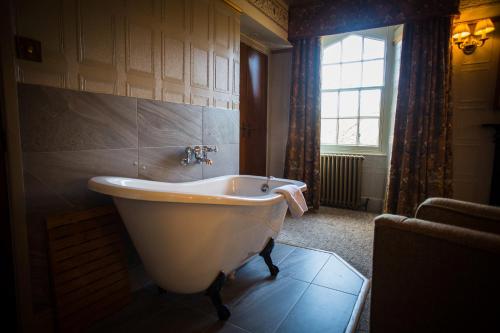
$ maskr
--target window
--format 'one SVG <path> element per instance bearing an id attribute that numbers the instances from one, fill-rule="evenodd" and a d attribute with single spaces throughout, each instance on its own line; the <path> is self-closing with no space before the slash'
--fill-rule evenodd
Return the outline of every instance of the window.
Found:
<path id="1" fill-rule="evenodd" d="M 381 145 L 381 127 L 382 107 L 384 99 L 384 80 L 386 69 L 386 39 L 384 35 L 379 37 L 361 32 L 340 36 L 327 36 L 323 42 L 322 59 L 321 123 L 321 140 L 322 150 L 324 146 L 345 150 L 360 151 L 360 149 L 371 151 L 380 151 Z"/>

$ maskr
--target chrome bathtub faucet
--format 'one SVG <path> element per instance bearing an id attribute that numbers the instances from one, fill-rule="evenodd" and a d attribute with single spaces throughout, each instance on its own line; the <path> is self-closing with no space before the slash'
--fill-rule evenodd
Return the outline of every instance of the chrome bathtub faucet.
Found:
<path id="1" fill-rule="evenodd" d="M 262 192 L 267 193 L 269 190 L 269 181 L 275 178 L 272 176 L 267 176 L 267 180 L 266 183 L 262 184 L 261 189 Z"/>
<path id="2" fill-rule="evenodd" d="M 203 164 L 212 165 L 213 161 L 208 158 L 208 152 L 217 152 L 218 150 L 217 146 L 212 146 L 200 145 L 202 146 L 186 147 L 184 153 L 184 157 L 181 161 L 181 164 L 185 166 L 193 164 Z"/>

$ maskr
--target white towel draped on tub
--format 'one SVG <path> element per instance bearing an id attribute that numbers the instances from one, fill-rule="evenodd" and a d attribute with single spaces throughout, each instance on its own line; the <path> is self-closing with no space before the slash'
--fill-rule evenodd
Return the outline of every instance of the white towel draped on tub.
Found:
<path id="1" fill-rule="evenodd" d="M 306 202 L 301 190 L 295 185 L 286 185 L 273 189 L 273 192 L 283 194 L 288 204 L 289 209 L 293 217 L 299 217 L 303 215 L 308 209 Z"/>

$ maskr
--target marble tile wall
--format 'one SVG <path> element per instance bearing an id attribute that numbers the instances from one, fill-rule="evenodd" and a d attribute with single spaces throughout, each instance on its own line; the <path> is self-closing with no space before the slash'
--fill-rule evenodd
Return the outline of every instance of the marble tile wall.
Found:
<path id="1" fill-rule="evenodd" d="M 44 217 L 50 214 L 92 207 L 112 203 L 108 197 L 89 191 L 86 186 L 88 178 L 100 175 L 110 175 L 173 182 L 181 182 L 229 174 L 239 174 L 239 111 L 219 109 L 126 97 L 83 92 L 19 83 L 19 102 L 27 214 L 35 311 L 43 311 L 50 305 Z M 219 151 L 208 156 L 215 162 L 210 166 L 195 165 L 184 167 L 180 163 L 185 147 L 200 144 L 218 145 Z M 132 266 L 138 262 L 132 249 L 129 261 Z"/>

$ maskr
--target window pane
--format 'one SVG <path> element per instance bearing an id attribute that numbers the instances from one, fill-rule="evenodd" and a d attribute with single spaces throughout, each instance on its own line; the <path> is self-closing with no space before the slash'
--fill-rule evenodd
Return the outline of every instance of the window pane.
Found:
<path id="1" fill-rule="evenodd" d="M 361 60 L 362 46 L 362 37 L 355 35 L 350 35 L 342 41 L 342 62 L 352 61 L 356 61 Z"/>
<path id="2" fill-rule="evenodd" d="M 357 117 L 358 113 L 358 101 L 359 101 L 358 97 L 359 91 L 340 91 L 339 113 L 339 117 Z"/>
<path id="3" fill-rule="evenodd" d="M 384 56 L 385 42 L 381 40 L 378 40 L 369 38 L 365 38 L 364 41 L 363 59 L 366 60 L 377 58 L 383 58 Z"/>
<path id="4" fill-rule="evenodd" d="M 340 87 L 340 65 L 325 65 L 323 66 L 322 67 L 322 75 L 321 79 L 322 85 L 322 89 L 336 89 Z"/>
<path id="5" fill-rule="evenodd" d="M 337 42 L 327 47 L 323 50 L 323 60 L 322 60 L 324 64 L 331 63 L 339 63 L 341 58 L 341 42 Z"/>
<path id="6" fill-rule="evenodd" d="M 381 90 L 382 89 L 372 89 L 368 90 L 364 90 L 360 92 L 360 116 L 379 116 L 380 114 Z"/>
<path id="7" fill-rule="evenodd" d="M 323 92 L 321 96 L 321 117 L 324 118 L 333 118 L 338 116 L 337 109 L 338 111 L 338 92 Z"/>
<path id="8" fill-rule="evenodd" d="M 365 145 L 378 146 L 379 142 L 379 119 L 360 119 L 360 144 Z"/>
<path id="9" fill-rule="evenodd" d="M 361 70 L 362 66 L 361 62 L 355 62 L 357 63 L 342 64 L 342 76 L 341 88 L 348 88 L 359 87 L 361 84 Z"/>
<path id="10" fill-rule="evenodd" d="M 357 128 L 357 119 L 339 119 L 339 129 L 338 144 L 340 144 L 351 145 L 356 144 Z"/>
<path id="11" fill-rule="evenodd" d="M 337 119 L 322 119 L 321 122 L 321 136 L 320 140 L 321 144 L 336 144 L 337 130 Z"/>
<path id="12" fill-rule="evenodd" d="M 384 60 L 375 60 L 371 61 L 363 62 L 363 87 L 372 86 L 379 86 L 383 85 L 384 67 Z"/>

